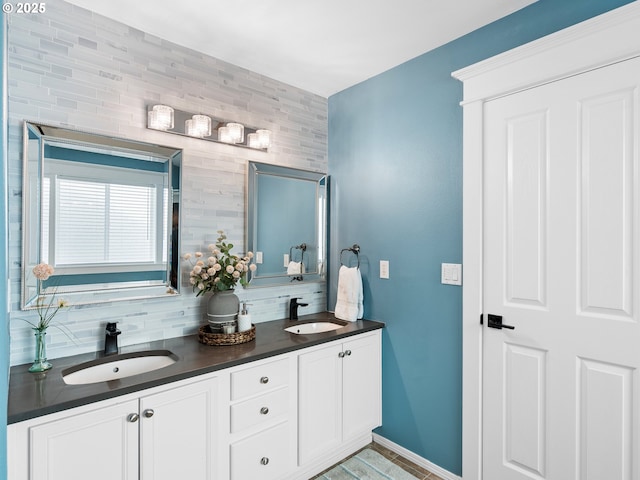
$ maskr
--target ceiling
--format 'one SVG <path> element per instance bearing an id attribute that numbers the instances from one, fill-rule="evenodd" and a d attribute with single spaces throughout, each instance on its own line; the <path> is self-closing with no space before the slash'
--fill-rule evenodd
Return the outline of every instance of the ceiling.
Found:
<path id="1" fill-rule="evenodd" d="M 67 0 L 72 3 L 167 40 L 319 95 L 327 97 L 455 39 L 538 0 L 235 0 L 223 2 L 219 0 L 111 0 L 107 1 L 85 0 Z"/>

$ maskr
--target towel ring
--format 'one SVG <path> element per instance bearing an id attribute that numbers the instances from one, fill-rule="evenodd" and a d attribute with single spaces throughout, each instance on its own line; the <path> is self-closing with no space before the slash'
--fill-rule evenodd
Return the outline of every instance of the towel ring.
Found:
<path id="1" fill-rule="evenodd" d="M 360 266 L 359 251 L 360 253 L 360 246 L 356 244 L 355 244 L 351 247 L 342 249 L 340 253 L 340 264 L 346 266 L 342 260 L 343 256 L 342 258 L 344 252 L 351 252 L 356 255 L 357 261 L 357 268 L 361 267 Z"/>

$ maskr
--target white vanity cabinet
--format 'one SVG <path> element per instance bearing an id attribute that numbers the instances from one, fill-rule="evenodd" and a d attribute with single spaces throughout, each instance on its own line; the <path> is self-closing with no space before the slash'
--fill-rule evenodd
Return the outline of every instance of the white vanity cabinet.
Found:
<path id="1" fill-rule="evenodd" d="M 355 336 L 339 341 L 329 343 L 301 352 L 298 359 L 299 399 L 298 453 L 300 466 L 316 461 L 337 451 L 346 444 L 361 437 L 370 440 L 370 432 L 381 423 L 381 332 L 377 330 L 372 333 Z"/>
<path id="2" fill-rule="evenodd" d="M 120 480 L 173 480 L 177 478 L 188 478 L 192 480 L 207 480 L 215 478 L 216 439 L 217 427 L 216 422 L 217 378 L 208 378 L 199 381 L 173 384 L 169 387 L 151 389 L 138 396 L 132 394 L 9 425 L 8 430 L 9 476 L 10 480 Z"/>
<path id="3" fill-rule="evenodd" d="M 9 480 L 292 480 L 308 479 L 371 441 L 371 430 L 381 424 L 381 330 L 375 330 L 249 362 L 180 381 L 8 425 Z"/>

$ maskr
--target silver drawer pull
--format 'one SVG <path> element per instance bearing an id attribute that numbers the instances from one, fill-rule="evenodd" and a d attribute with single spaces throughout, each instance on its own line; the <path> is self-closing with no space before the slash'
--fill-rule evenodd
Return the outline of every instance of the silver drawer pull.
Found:
<path id="1" fill-rule="evenodd" d="M 147 418 L 151 418 L 154 414 L 155 413 L 153 409 L 146 409 L 145 411 L 144 409 L 143 415 Z"/>
<path id="2" fill-rule="evenodd" d="M 268 414 L 269 412 L 269 408 L 267 407 L 263 407 L 260 409 L 260 413 L 264 415 Z"/>
<path id="3" fill-rule="evenodd" d="M 260 383 L 265 384 L 267 384 L 269 382 L 269 378 L 267 376 L 263 376 L 262 378 L 261 376 Z"/>
<path id="4" fill-rule="evenodd" d="M 136 413 L 132 413 L 127 416 L 127 421 L 134 423 L 138 421 L 139 417 L 140 416 Z"/>
<path id="5" fill-rule="evenodd" d="M 261 458 L 260 462 L 262 465 L 267 465 L 269 462 L 269 458 L 267 457 L 262 457 L 262 460 Z"/>

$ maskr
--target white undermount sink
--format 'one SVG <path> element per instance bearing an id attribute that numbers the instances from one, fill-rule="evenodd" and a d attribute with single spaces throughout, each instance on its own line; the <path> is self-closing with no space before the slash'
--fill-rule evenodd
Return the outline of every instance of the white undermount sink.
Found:
<path id="1" fill-rule="evenodd" d="M 176 363 L 177 357 L 171 352 L 167 350 L 151 350 L 139 352 L 133 352 L 104 357 L 65 369 L 62 373 L 64 382 L 69 385 L 78 385 L 95 383 L 120 379 L 135 375 L 157 370 Z"/>
<path id="2" fill-rule="evenodd" d="M 296 334 L 300 334 L 304 335 L 308 334 L 321 333 L 336 330 L 341 328 L 346 325 L 330 322 L 313 322 L 311 323 L 303 323 L 291 326 L 292 327 L 285 328 L 285 331 Z"/>

